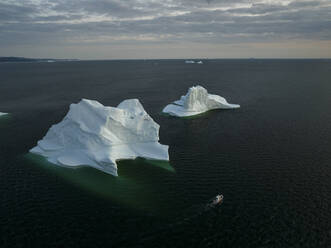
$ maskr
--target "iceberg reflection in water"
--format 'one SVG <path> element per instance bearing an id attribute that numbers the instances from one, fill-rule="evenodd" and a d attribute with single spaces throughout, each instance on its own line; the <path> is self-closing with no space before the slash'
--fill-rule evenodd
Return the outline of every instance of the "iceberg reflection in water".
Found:
<path id="1" fill-rule="evenodd" d="M 161 212 L 171 208 L 171 204 L 166 200 L 166 186 L 161 183 L 155 185 L 155 180 L 160 182 L 165 178 L 170 178 L 174 177 L 174 169 L 170 166 L 169 162 L 164 161 L 148 160 L 140 158 L 133 160 L 126 160 L 118 161 L 119 166 L 120 176 L 116 177 L 90 167 L 79 167 L 75 169 L 57 166 L 49 162 L 42 156 L 31 153 L 29 153 L 24 156 L 25 161 L 33 166 L 37 166 L 63 179 L 68 182 L 86 190 L 91 193 L 100 197 L 111 200 L 122 206 L 137 209 L 145 209 L 154 212 Z"/>

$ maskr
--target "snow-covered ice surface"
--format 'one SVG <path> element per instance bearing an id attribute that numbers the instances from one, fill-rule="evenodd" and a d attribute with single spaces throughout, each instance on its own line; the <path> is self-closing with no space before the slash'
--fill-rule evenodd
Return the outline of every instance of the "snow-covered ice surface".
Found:
<path id="1" fill-rule="evenodd" d="M 178 100 L 166 106 L 163 110 L 163 112 L 174 116 L 183 117 L 191 116 L 200 114 L 210 110 L 217 109 L 229 109 L 238 108 L 241 106 L 236 104 L 231 104 L 226 101 L 226 99 L 218 95 L 208 94 L 207 90 L 201 86 L 193 86 L 188 90 L 187 94 L 183 96 Z"/>
<path id="2" fill-rule="evenodd" d="M 77 104 L 71 104 L 69 111 L 61 122 L 51 127 L 43 139 L 38 142 L 37 146 L 31 149 L 30 152 L 44 156 L 51 162 L 58 165 L 71 167 L 84 166 L 90 166 L 110 174 L 117 176 L 117 166 L 116 161 L 123 159 L 134 159 L 137 157 L 141 157 L 149 159 L 169 161 L 168 146 L 159 143 L 159 126 L 146 112 L 143 107 L 137 99 L 133 99 L 125 100 L 116 107 L 106 107 L 96 101 L 84 99 Z"/>
<path id="3" fill-rule="evenodd" d="M 7 115 L 7 113 L 0 112 L 0 116 Z"/>

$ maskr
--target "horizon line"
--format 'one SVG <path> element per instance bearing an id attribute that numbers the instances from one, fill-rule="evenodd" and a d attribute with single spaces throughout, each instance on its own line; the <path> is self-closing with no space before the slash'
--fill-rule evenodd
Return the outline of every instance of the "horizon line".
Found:
<path id="1" fill-rule="evenodd" d="M 42 58 L 34 57 L 12 56 L 0 56 L 0 60 L 2 58 L 13 58 L 22 59 L 43 60 L 66 60 L 87 61 L 108 61 L 129 60 L 330 60 L 331 58 L 331 57 L 323 58 L 325 57 L 291 57 L 287 58 L 277 57 L 250 57 L 232 58 L 228 57 L 220 58 L 208 58 L 204 57 L 204 58 L 200 57 L 182 58 L 92 58 L 88 59 L 72 58 L 54 58 L 50 57 L 48 58 L 46 57 Z"/>

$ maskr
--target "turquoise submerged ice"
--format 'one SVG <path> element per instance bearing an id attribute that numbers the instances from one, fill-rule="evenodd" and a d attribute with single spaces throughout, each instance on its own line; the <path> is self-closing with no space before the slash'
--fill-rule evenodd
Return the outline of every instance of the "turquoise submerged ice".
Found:
<path id="1" fill-rule="evenodd" d="M 159 143 L 159 126 L 146 112 L 143 107 L 137 99 L 132 99 L 123 101 L 116 107 L 106 107 L 96 101 L 83 99 L 77 104 L 71 104 L 69 112 L 61 122 L 52 126 L 43 139 L 38 142 L 37 146 L 29 151 L 44 156 L 51 162 L 58 165 L 71 167 L 82 166 L 90 166 L 110 174 L 117 176 L 117 166 L 116 161 L 123 159 L 134 159 L 137 157 L 141 157 L 158 160 L 169 160 L 168 147 Z"/>
<path id="2" fill-rule="evenodd" d="M 229 109 L 238 108 L 241 106 L 236 104 L 231 104 L 226 101 L 226 99 L 218 95 L 208 94 L 207 90 L 201 86 L 193 86 L 188 90 L 187 94 L 183 96 L 178 100 L 166 106 L 163 110 L 163 112 L 174 116 L 183 117 L 191 116 L 203 113 L 210 110 L 217 109 Z"/>

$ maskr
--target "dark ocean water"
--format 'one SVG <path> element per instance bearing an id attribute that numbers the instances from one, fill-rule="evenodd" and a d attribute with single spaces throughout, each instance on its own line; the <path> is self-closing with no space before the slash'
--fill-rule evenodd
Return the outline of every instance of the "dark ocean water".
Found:
<path id="1" fill-rule="evenodd" d="M 0 247 L 283 247 L 331 247 L 331 60 L 208 60 L 203 65 L 185 64 L 183 60 L 155 61 L 96 61 L 41 63 L 0 63 L 0 111 L 12 113 L 8 116 L 0 118 Z M 88 168 L 74 170 L 53 166 L 40 157 L 27 153 L 44 136 L 51 125 L 60 122 L 68 110 L 69 104 L 77 102 L 82 98 L 95 99 L 105 105 L 115 106 L 125 99 L 139 98 L 146 110 L 161 127 L 160 136 L 161 143 L 169 145 L 170 163 L 155 163 L 141 159 L 119 162 L 119 178 Z M 211 111 L 195 118 L 180 119 L 161 114 L 162 107 L 186 93 L 189 86 L 200 84 L 207 88 L 209 92 L 226 97 L 230 102 L 241 104 L 241 109 Z M 204 211 L 206 202 L 218 193 L 224 194 L 224 202 L 220 208 Z"/>

